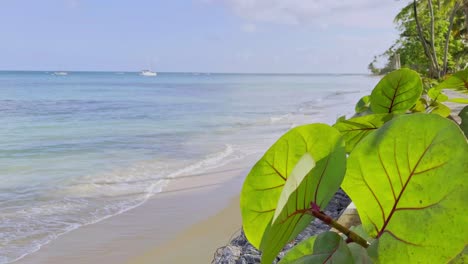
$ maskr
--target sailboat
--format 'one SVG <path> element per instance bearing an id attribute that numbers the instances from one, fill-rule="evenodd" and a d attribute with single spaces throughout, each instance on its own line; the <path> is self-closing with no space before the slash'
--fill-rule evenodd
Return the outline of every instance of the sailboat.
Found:
<path id="1" fill-rule="evenodd" d="M 141 76 L 152 77 L 157 76 L 157 73 L 150 70 L 142 70 L 140 73 Z"/>

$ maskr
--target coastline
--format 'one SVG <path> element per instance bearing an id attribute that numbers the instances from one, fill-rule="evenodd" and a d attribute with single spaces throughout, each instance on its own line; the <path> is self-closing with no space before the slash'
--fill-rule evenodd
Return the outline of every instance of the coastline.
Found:
<path id="1" fill-rule="evenodd" d="M 85 226 L 59 237 L 35 252 L 26 256 L 14 263 L 135 263 L 165 263 L 157 260 L 170 259 L 176 263 L 183 263 L 182 258 L 196 259 L 196 263 L 202 263 L 211 262 L 215 249 L 229 242 L 229 235 L 234 233 L 241 228 L 241 221 L 238 202 L 238 194 L 246 174 L 257 159 L 258 154 L 252 154 L 223 166 L 200 173 L 172 179 L 164 191 L 155 195 L 142 205 L 119 215 L 107 219 L 97 223 Z"/>

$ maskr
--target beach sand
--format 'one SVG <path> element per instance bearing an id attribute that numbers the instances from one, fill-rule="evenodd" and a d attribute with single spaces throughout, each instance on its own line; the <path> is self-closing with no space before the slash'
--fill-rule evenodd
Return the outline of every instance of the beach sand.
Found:
<path id="1" fill-rule="evenodd" d="M 40 250 L 21 259 L 16 263 L 65 263 L 69 264 L 82 263 L 210 263 L 216 249 L 228 243 L 230 237 L 241 229 L 241 219 L 239 209 L 239 194 L 244 178 L 260 154 L 255 154 L 233 162 L 225 166 L 202 173 L 180 177 L 171 181 L 164 191 L 156 195 L 144 204 L 117 216 L 106 219 L 96 224 L 85 226 L 61 236 L 44 246 Z"/>
<path id="2" fill-rule="evenodd" d="M 134 264 L 159 263 L 210 263 L 217 248 L 227 244 L 233 236 L 239 234 L 241 227 L 241 219 L 239 205 L 239 195 L 231 200 L 228 206 L 214 216 L 206 220 L 196 224 L 186 230 L 175 238 L 152 250 L 128 262 Z"/>

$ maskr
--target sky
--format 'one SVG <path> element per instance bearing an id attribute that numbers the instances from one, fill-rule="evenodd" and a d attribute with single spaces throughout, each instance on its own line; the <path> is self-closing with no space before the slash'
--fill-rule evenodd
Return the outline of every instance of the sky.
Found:
<path id="1" fill-rule="evenodd" d="M 383 53 L 399 35 L 392 20 L 406 1 L 386 0 L 131 0 L 0 0 L 0 70 L 78 70 L 101 71 L 137 71 L 147 68 L 160 72 L 235 72 L 258 73 L 367 73 L 367 66 L 374 56 Z"/>

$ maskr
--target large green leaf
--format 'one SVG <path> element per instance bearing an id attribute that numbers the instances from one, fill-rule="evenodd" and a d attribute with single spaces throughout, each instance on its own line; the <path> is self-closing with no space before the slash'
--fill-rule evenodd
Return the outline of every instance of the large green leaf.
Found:
<path id="1" fill-rule="evenodd" d="M 459 116 L 461 118 L 461 122 L 460 126 L 466 137 L 468 138 L 468 106 L 466 106 L 460 111 Z"/>
<path id="2" fill-rule="evenodd" d="M 443 89 L 453 89 L 464 93 L 468 93 L 468 68 L 466 69 L 458 72 L 449 77 L 448 79 L 439 84 L 436 88 L 440 90 Z"/>
<path id="3" fill-rule="evenodd" d="M 393 118 L 393 114 L 374 114 L 370 115 L 354 118 L 336 123 L 333 127 L 335 127 L 342 134 L 344 139 L 346 143 L 346 151 L 351 152 L 358 143 L 365 137 L 370 133 L 374 131 Z"/>
<path id="4" fill-rule="evenodd" d="M 324 208 L 335 193 L 339 188 L 344 175 L 345 154 L 341 145 L 333 147 L 337 152 L 332 153 L 326 158 L 322 160 L 323 169 L 320 171 L 314 171 L 315 162 L 309 153 L 306 153 L 298 162 L 292 171 L 287 180 L 279 199 L 271 225 L 266 230 L 260 246 L 262 253 L 262 263 L 271 263 L 283 247 L 287 243 L 295 237 L 310 223 L 311 217 L 308 212 L 311 207 L 311 202 L 316 203 L 319 207 Z M 331 169 L 335 166 L 339 166 L 337 170 Z"/>
<path id="5" fill-rule="evenodd" d="M 370 100 L 371 109 L 375 113 L 402 113 L 414 106 L 422 94 L 423 86 L 422 81 L 418 73 L 409 69 L 400 69 L 387 74 L 377 85 L 372 92 Z"/>
<path id="6" fill-rule="evenodd" d="M 305 153 L 301 159 L 299 160 L 289 176 L 284 186 L 277 205 L 272 222 L 273 225 L 279 218 L 279 221 L 284 221 L 288 216 L 287 211 L 296 211 L 297 199 L 296 194 L 299 187 L 306 177 L 315 166 L 315 162 L 312 157 L 309 153 Z M 338 184 L 337 189 L 341 183 L 341 180 Z"/>
<path id="7" fill-rule="evenodd" d="M 468 208 L 468 193 L 466 180 L 468 176 L 468 145 L 466 139 L 457 125 L 453 122 L 437 115 L 427 114 L 411 114 L 397 117 L 361 141 L 349 156 L 347 173 L 343 182 L 342 187 L 355 203 L 365 230 L 371 236 L 378 239 L 372 243 L 377 251 L 380 263 L 445 263 L 461 251 L 468 241 L 468 216 L 466 212 Z"/>
<path id="8" fill-rule="evenodd" d="M 354 262 L 353 257 L 345 241 L 335 232 L 325 232 L 315 236 L 311 237 L 300 243 L 290 250 L 286 255 L 278 264 L 323 264 L 328 263 L 353 264 Z"/>
<path id="9" fill-rule="evenodd" d="M 305 200 L 298 204 L 298 209 L 304 209 L 316 198 L 312 190 L 316 189 L 312 184 L 317 183 L 317 179 L 332 177 L 343 177 L 346 163 L 343 139 L 337 130 L 325 124 L 313 124 L 294 128 L 281 137 L 254 166 L 247 177 L 242 188 L 240 200 L 244 231 L 250 243 L 259 249 L 265 231 L 270 225 L 281 193 L 286 181 L 299 160 L 305 153 L 309 153 L 315 161 L 316 165 L 306 179 L 308 188 L 305 194 L 299 195 Z M 290 224 L 288 232 L 295 226 L 307 225 L 313 217 L 297 214 L 288 219 L 288 223 L 284 224 L 285 228 Z M 323 192 L 317 195 L 317 203 L 322 206 L 327 204 L 333 194 Z M 285 239 L 290 239 L 289 234 L 285 234 Z"/>

